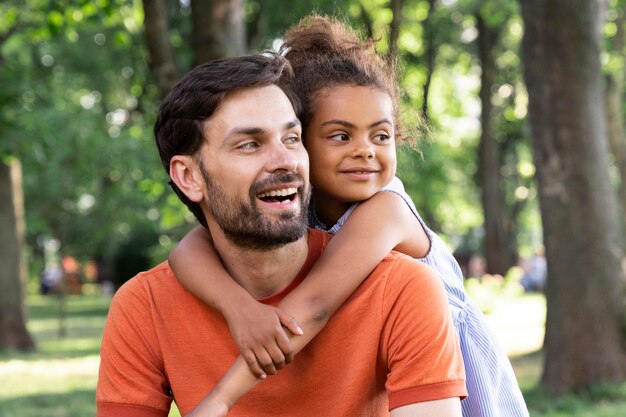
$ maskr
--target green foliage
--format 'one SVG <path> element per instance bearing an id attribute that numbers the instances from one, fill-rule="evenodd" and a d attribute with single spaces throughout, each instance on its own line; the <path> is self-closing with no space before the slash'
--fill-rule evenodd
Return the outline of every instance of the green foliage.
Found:
<path id="1" fill-rule="evenodd" d="M 52 236 L 62 243 L 62 252 L 84 259 L 94 257 L 111 258 L 121 244 L 128 241 L 132 230 L 149 227 L 159 230 L 159 208 L 167 207 L 169 229 L 184 222 L 184 208 L 172 205 L 165 186 L 166 178 L 152 140 L 152 127 L 157 101 L 149 76 L 142 36 L 140 5 L 136 1 L 113 1 L 57 3 L 33 2 L 15 18 L 17 29 L 2 45 L 2 58 L 7 65 L 0 66 L 3 87 L 0 93 L 2 152 L 18 156 L 23 162 L 28 243 L 37 249 L 42 236 Z"/>
<path id="2" fill-rule="evenodd" d="M 98 295 L 72 296 L 68 298 L 66 319 L 67 337 L 63 339 L 58 337 L 58 301 L 56 297 L 28 296 L 29 328 L 37 342 L 38 352 L 29 354 L 10 352 L 0 353 L 0 379 L 3 383 L 0 393 L 0 412 L 3 417 L 40 417 L 44 408 L 46 416 L 77 417 L 95 415 L 95 390 L 97 378 L 99 344 L 109 304 L 111 298 Z M 512 359 L 516 375 L 520 378 L 521 387 L 533 417 L 620 417 L 626 414 L 626 384 L 621 384 L 598 386 L 577 395 L 570 395 L 554 400 L 537 386 L 541 366 L 542 354 L 538 352 Z M 509 299 L 508 304 L 523 303 L 525 297 Z M 181 416 L 174 406 L 169 416 Z"/>
<path id="3" fill-rule="evenodd" d="M 85 259 L 98 256 L 111 260 L 121 246 L 132 240 L 134 230 L 152 230 L 157 243 L 147 251 L 154 261 L 165 256 L 175 241 L 195 222 L 168 188 L 166 174 L 161 168 L 152 139 L 152 128 L 159 98 L 147 66 L 148 55 L 142 37 L 143 10 L 140 2 L 132 0 L 32 0 L 26 1 L 8 0 L 0 2 L 0 156 L 12 155 L 23 159 L 28 241 L 34 257 L 41 253 L 38 242 L 46 235 L 61 241 L 63 252 Z M 416 150 L 399 150 L 399 173 L 427 224 L 442 235 L 453 248 L 465 253 L 480 251 L 482 219 L 477 171 L 477 146 L 480 133 L 478 92 L 480 68 L 476 55 L 476 14 L 480 14 L 500 34 L 496 53 L 497 77 L 493 92 L 494 134 L 503 151 L 502 182 L 513 232 L 517 235 L 521 253 L 529 252 L 541 239 L 532 154 L 530 150 L 526 116 L 527 96 L 522 82 L 519 46 L 523 30 L 516 0 L 458 0 L 436 1 L 432 11 L 427 0 L 406 0 L 403 4 L 401 33 L 398 41 L 401 63 L 401 84 L 405 93 L 403 102 L 404 124 L 419 142 Z M 291 2 L 250 0 L 244 3 L 251 49 L 266 49 L 291 25 L 310 12 L 339 15 L 364 31 L 372 29 L 382 51 L 388 50 L 386 28 L 392 17 L 388 1 L 376 0 L 336 2 L 332 0 Z M 190 45 L 190 2 L 167 2 L 171 40 L 180 68 L 187 70 L 193 61 Z M 427 128 L 419 124 L 425 84 L 428 79 L 428 52 L 431 45 L 435 53 L 434 71 L 430 80 Z M 611 0 L 606 33 L 609 42 L 616 30 L 614 22 L 622 11 L 623 0 Z M 607 61 L 607 70 L 617 70 L 620 65 L 611 54 Z"/>
<path id="4" fill-rule="evenodd" d="M 288 26 L 295 23 L 302 18 L 314 11 L 319 14 L 329 15 L 346 16 L 346 6 L 341 2 L 337 2 L 333 0 L 306 0 L 285 2 L 280 0 L 258 1 L 260 0 L 248 0 L 245 7 L 248 37 L 251 51 L 258 50 L 271 49 L 273 41 L 280 38 Z"/>

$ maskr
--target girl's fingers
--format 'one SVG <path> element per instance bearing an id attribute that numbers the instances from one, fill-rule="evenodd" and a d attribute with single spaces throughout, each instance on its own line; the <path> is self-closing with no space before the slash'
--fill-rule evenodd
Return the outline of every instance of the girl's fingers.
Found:
<path id="1" fill-rule="evenodd" d="M 275 310 L 281 324 L 295 335 L 303 335 L 304 333 L 294 318 L 277 307 Z"/>

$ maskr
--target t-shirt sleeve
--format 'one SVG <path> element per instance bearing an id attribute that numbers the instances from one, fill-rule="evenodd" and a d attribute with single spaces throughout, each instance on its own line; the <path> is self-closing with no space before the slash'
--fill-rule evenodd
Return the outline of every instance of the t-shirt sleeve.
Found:
<path id="1" fill-rule="evenodd" d="M 382 334 L 381 345 L 381 355 L 388 368 L 386 387 L 388 393 L 390 409 L 409 404 L 446 398 L 466 396 L 464 367 L 457 335 L 454 329 L 444 289 L 442 284 L 431 268 L 407 257 L 399 257 L 393 265 L 385 291 L 383 310 L 387 316 Z"/>
<path id="2" fill-rule="evenodd" d="M 113 299 L 105 327 L 101 347 L 101 359 L 96 397 L 97 409 L 97 417 L 164 417 L 168 415 L 172 400 L 160 357 L 158 340 L 151 318 L 148 293 L 135 278 L 120 288 Z"/>

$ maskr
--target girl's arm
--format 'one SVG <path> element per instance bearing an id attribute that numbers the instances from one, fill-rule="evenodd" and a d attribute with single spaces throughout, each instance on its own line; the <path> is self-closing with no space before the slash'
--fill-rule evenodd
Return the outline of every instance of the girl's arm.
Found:
<path id="1" fill-rule="evenodd" d="M 449 398 L 405 405 L 391 410 L 390 415 L 392 417 L 412 417 L 416 416 L 425 417 L 462 417 L 461 404 L 458 397 L 452 397 L 454 398 Z"/>
<path id="2" fill-rule="evenodd" d="M 266 373 L 273 374 L 280 368 L 293 359 L 293 352 L 291 344 L 282 326 L 284 326 L 295 334 L 303 333 L 295 320 L 278 308 L 268 306 L 258 302 L 229 276 L 214 249 L 209 231 L 205 228 L 198 226 L 186 235 L 172 252 L 169 258 L 170 265 L 182 285 L 202 301 L 220 312 L 227 321 L 234 340 L 246 362 L 256 376 L 264 379 Z"/>
<path id="3" fill-rule="evenodd" d="M 294 317 L 305 331 L 305 335 L 291 341 L 295 353 L 299 352 L 324 326 L 329 318 L 348 298 L 391 250 L 395 249 L 414 257 L 424 257 L 429 250 L 430 242 L 420 223 L 401 197 L 391 192 L 379 192 L 356 207 L 340 230 L 330 242 L 303 282 L 280 303 L 279 307 Z"/>
<path id="4" fill-rule="evenodd" d="M 304 334 L 295 338 L 291 337 L 293 352 L 297 354 L 324 327 L 329 318 L 348 298 L 391 250 L 395 248 L 415 257 L 424 257 L 430 248 L 430 242 L 420 223 L 402 198 L 393 192 L 379 192 L 368 200 L 360 204 L 352 213 L 340 231 L 331 241 L 304 281 L 279 304 L 280 308 L 292 315 L 304 330 Z M 198 415 L 221 416 L 226 414 L 201 414 L 217 403 L 229 409 L 246 393 L 259 382 L 245 365 L 240 357 L 233 365 L 210 394 L 194 410 Z M 196 415 L 192 413 L 188 417 Z"/>

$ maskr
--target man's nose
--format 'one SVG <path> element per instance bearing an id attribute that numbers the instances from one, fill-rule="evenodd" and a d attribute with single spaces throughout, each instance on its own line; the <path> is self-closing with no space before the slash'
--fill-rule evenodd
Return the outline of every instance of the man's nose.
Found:
<path id="1" fill-rule="evenodd" d="M 298 153 L 293 149 L 289 149 L 281 143 L 273 146 L 270 152 L 266 166 L 268 171 L 272 172 L 277 171 L 296 172 L 298 165 Z"/>

